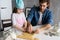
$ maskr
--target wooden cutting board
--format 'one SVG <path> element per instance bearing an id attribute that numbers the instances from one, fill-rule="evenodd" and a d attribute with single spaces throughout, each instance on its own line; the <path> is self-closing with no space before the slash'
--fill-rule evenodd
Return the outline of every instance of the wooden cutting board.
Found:
<path id="1" fill-rule="evenodd" d="M 21 34 L 23 35 L 17 35 L 17 38 L 20 38 L 28 40 L 40 40 L 38 38 L 34 38 L 34 36 L 35 34 L 23 33 Z"/>

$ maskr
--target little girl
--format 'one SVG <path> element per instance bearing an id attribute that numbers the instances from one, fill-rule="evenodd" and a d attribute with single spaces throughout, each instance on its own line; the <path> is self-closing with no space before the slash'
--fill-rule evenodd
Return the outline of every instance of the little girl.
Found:
<path id="1" fill-rule="evenodd" d="M 32 26 L 27 27 L 27 22 L 23 11 L 24 7 L 24 4 L 22 0 L 16 0 L 16 7 L 13 12 L 14 12 L 12 16 L 13 27 L 14 27 L 19 30 L 24 31 L 28 31 L 30 34 L 32 31 Z"/>

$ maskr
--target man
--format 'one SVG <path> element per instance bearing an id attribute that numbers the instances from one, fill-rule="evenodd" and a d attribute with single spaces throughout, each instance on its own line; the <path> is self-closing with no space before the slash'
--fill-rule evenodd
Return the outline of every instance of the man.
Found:
<path id="1" fill-rule="evenodd" d="M 35 7 L 35 6 L 31 8 L 31 10 L 29 14 L 28 13 L 27 21 L 33 25 L 33 26 L 40 25 L 45 25 L 43 27 L 39 28 L 37 28 L 36 33 L 38 33 L 42 31 L 50 28 L 53 23 L 53 21 L 52 12 L 48 9 L 50 5 L 50 0 L 39 0 L 39 7 Z"/>

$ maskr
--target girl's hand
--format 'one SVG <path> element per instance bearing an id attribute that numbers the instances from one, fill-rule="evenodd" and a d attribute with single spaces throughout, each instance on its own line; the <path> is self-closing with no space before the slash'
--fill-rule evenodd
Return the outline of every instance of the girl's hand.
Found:
<path id="1" fill-rule="evenodd" d="M 24 32 L 27 31 L 23 28 L 19 29 Z"/>
<path id="2" fill-rule="evenodd" d="M 23 28 L 25 31 L 27 27 L 23 27 Z"/>
<path id="3" fill-rule="evenodd" d="M 26 21 L 23 26 L 23 27 L 26 31 L 27 25 L 27 21 Z"/>

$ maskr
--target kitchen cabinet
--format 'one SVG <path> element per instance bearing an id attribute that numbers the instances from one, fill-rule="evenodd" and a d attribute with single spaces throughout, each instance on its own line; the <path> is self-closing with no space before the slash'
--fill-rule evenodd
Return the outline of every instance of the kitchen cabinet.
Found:
<path id="1" fill-rule="evenodd" d="M 2 21 L 1 20 L 10 19 L 11 19 L 12 9 L 12 0 L 0 0 L 0 26 L 0 30 L 4 28 L 2 26 Z"/>

